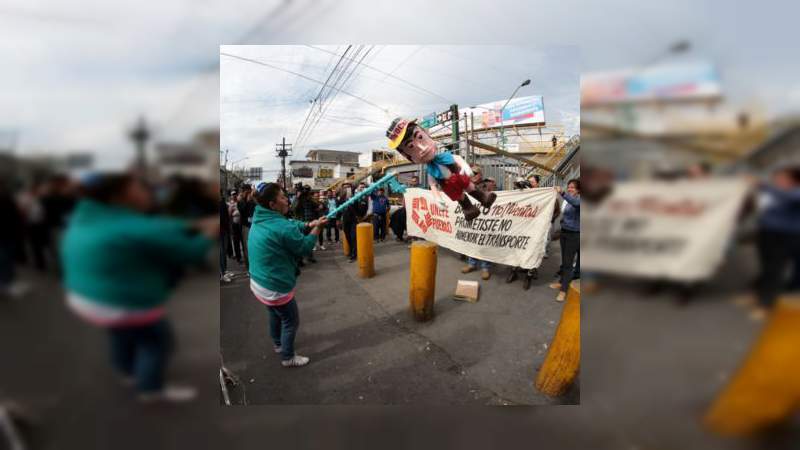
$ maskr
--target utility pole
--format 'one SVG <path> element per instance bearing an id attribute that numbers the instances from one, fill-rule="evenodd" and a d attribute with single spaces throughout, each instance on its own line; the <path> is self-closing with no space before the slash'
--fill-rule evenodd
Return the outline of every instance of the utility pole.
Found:
<path id="1" fill-rule="evenodd" d="M 452 139 L 451 150 L 452 152 L 456 152 L 457 149 L 459 149 L 459 127 L 460 119 L 457 104 L 452 104 L 450 108 L 452 127 L 452 134 L 451 141 Z"/>
<path id="2" fill-rule="evenodd" d="M 229 189 L 228 181 L 229 179 L 227 164 L 228 162 L 228 149 L 226 149 L 225 152 L 225 157 L 223 165 L 223 169 L 224 177 L 223 184 L 226 194 Z"/>
<path id="3" fill-rule="evenodd" d="M 134 129 L 129 133 L 129 137 L 134 141 L 137 149 L 137 165 L 140 171 L 144 174 L 146 171 L 146 163 L 145 146 L 151 135 L 150 131 L 145 122 L 144 117 L 140 117 Z"/>
<path id="4" fill-rule="evenodd" d="M 469 163 L 472 164 L 472 162 L 470 156 L 470 147 L 469 143 L 470 131 L 467 113 L 466 112 L 463 114 L 464 120 L 464 130 L 466 138 L 466 144 L 465 148 L 466 154 L 466 158 Z"/>
<path id="5" fill-rule="evenodd" d="M 288 149 L 284 137 L 281 144 L 276 144 L 276 152 L 277 156 L 281 158 L 281 163 L 282 167 L 281 172 L 282 182 L 284 191 L 287 190 L 286 177 L 285 160 L 287 156 L 291 156 L 292 150 L 292 144 L 288 144 Z"/>
<path id="6" fill-rule="evenodd" d="M 473 140 L 475 139 L 474 122 L 474 113 L 472 110 L 470 113 L 470 139 Z M 468 142 L 469 147 L 470 151 L 469 155 L 470 157 L 469 163 L 474 165 L 475 161 L 475 151 L 474 146 L 471 145 L 471 142 Z"/>

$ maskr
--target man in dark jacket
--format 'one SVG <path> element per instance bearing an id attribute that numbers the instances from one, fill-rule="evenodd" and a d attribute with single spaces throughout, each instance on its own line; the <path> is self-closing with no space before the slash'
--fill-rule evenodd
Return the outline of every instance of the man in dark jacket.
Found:
<path id="1" fill-rule="evenodd" d="M 319 205 L 315 200 L 311 192 L 310 186 L 303 186 L 302 192 L 299 195 L 294 210 L 294 218 L 304 222 L 310 222 L 314 221 L 320 217 L 320 210 Z M 310 262 L 315 263 L 317 262 L 312 253 L 308 258 Z M 303 267 L 303 262 L 301 258 L 300 262 L 300 266 Z M 313 248 L 316 249 L 317 245 Z"/>
<path id="2" fill-rule="evenodd" d="M 219 208 L 220 230 L 219 235 L 220 253 L 219 257 L 220 271 L 220 280 L 224 283 L 228 283 L 232 280 L 227 272 L 227 254 L 230 237 L 230 222 L 228 208 L 224 198 L 220 197 Z"/>
<path id="3" fill-rule="evenodd" d="M 252 186 L 245 184 L 247 185 L 242 186 L 239 200 L 237 204 L 240 214 L 240 218 L 242 226 L 242 232 L 243 248 L 245 267 L 249 269 L 249 257 L 247 249 L 247 245 L 250 229 L 252 222 L 252 218 L 255 208 L 255 203 L 253 199 Z"/>
<path id="4" fill-rule="evenodd" d="M 758 222 L 758 236 L 757 243 L 760 266 L 760 274 L 756 284 L 759 307 L 751 316 L 755 319 L 761 319 L 774 305 L 776 299 L 787 286 L 786 273 L 793 259 L 797 261 L 800 254 L 800 167 L 787 166 L 780 168 L 773 173 L 771 183 L 758 183 L 759 191 L 766 196 L 767 206 L 763 209 Z"/>
<path id="5" fill-rule="evenodd" d="M 376 193 L 371 196 L 373 219 L 373 239 L 380 242 L 384 241 L 386 237 L 386 215 L 389 210 L 389 203 L 388 199 L 384 194 L 384 189 L 378 188 Z"/>
<path id="6" fill-rule="evenodd" d="M 355 202 L 346 208 L 343 214 L 343 226 L 345 233 L 345 237 L 348 242 L 350 250 L 350 256 L 349 261 L 352 262 L 356 260 L 357 256 L 356 229 L 357 224 L 366 216 L 368 209 L 368 200 L 366 197 Z M 355 192 L 361 192 L 365 187 L 363 182 Z"/>

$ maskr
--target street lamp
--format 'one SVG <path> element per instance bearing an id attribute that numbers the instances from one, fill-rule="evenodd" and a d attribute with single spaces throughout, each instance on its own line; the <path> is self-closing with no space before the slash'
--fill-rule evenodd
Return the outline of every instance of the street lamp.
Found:
<path id="1" fill-rule="evenodd" d="M 514 91 L 500 110 L 501 121 L 500 132 L 501 133 L 500 140 L 501 140 L 500 144 L 502 149 L 505 150 L 504 125 L 503 113 L 505 108 L 508 104 L 513 98 L 517 92 L 521 87 L 527 86 L 531 83 L 531 79 L 527 79 L 521 83 Z"/>

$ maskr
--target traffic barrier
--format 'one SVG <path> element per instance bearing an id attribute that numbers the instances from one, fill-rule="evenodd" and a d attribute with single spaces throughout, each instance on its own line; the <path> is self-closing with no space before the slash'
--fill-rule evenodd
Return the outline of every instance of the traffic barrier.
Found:
<path id="1" fill-rule="evenodd" d="M 714 402 L 704 419 L 705 425 L 713 431 L 723 435 L 740 436 L 748 435 L 765 430 L 789 418 L 800 406 L 800 296 L 779 298 L 759 337 L 735 375 Z"/>
<path id="2" fill-rule="evenodd" d="M 361 223 L 357 225 L 357 257 L 359 268 L 359 276 L 363 278 L 370 278 L 375 275 L 374 268 L 373 239 L 373 225 L 369 223 Z"/>
<path id="3" fill-rule="evenodd" d="M 427 321 L 433 318 L 437 262 L 437 247 L 435 243 L 424 241 L 417 241 L 412 243 L 410 257 L 410 280 L 409 299 L 411 312 L 415 320 L 420 321 Z"/>
<path id="4" fill-rule="evenodd" d="M 580 338 L 580 280 L 575 280 L 570 285 L 559 323 L 535 382 L 536 389 L 549 396 L 558 396 L 564 394 L 574 381 L 579 371 L 581 347 Z"/>

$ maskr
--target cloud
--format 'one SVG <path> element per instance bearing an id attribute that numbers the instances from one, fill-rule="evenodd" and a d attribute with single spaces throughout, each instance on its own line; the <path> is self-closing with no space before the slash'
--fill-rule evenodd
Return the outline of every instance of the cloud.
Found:
<path id="1" fill-rule="evenodd" d="M 452 102 L 465 106 L 506 98 L 524 79 L 531 78 L 534 83 L 518 95 L 544 94 L 552 122 L 558 122 L 561 116 L 557 111 L 564 111 L 574 117 L 579 116 L 578 69 L 578 53 L 573 47 L 549 48 L 495 46 L 352 46 L 348 52 L 360 65 L 337 58 L 347 46 L 312 48 L 305 46 L 223 46 L 220 51 L 267 63 L 273 68 L 225 56 L 221 60 L 220 109 L 222 146 L 243 157 L 249 154 L 248 164 L 263 164 L 266 170 L 279 168 L 279 161 L 274 156 L 274 145 L 284 137 L 296 147 L 293 159 L 301 159 L 310 148 L 332 148 L 363 152 L 385 146 L 385 130 L 391 120 L 398 115 L 417 117 L 430 112 L 447 110 Z M 339 92 L 322 104 L 322 120 L 306 122 L 310 110 L 320 106 L 309 103 L 320 92 L 321 84 L 307 79 L 336 82 L 337 76 L 327 80 L 337 63 L 349 66 L 336 84 L 353 96 Z M 571 126 L 570 131 L 577 132 L 577 126 Z M 295 72 L 304 76 L 293 75 L 284 71 Z"/>

